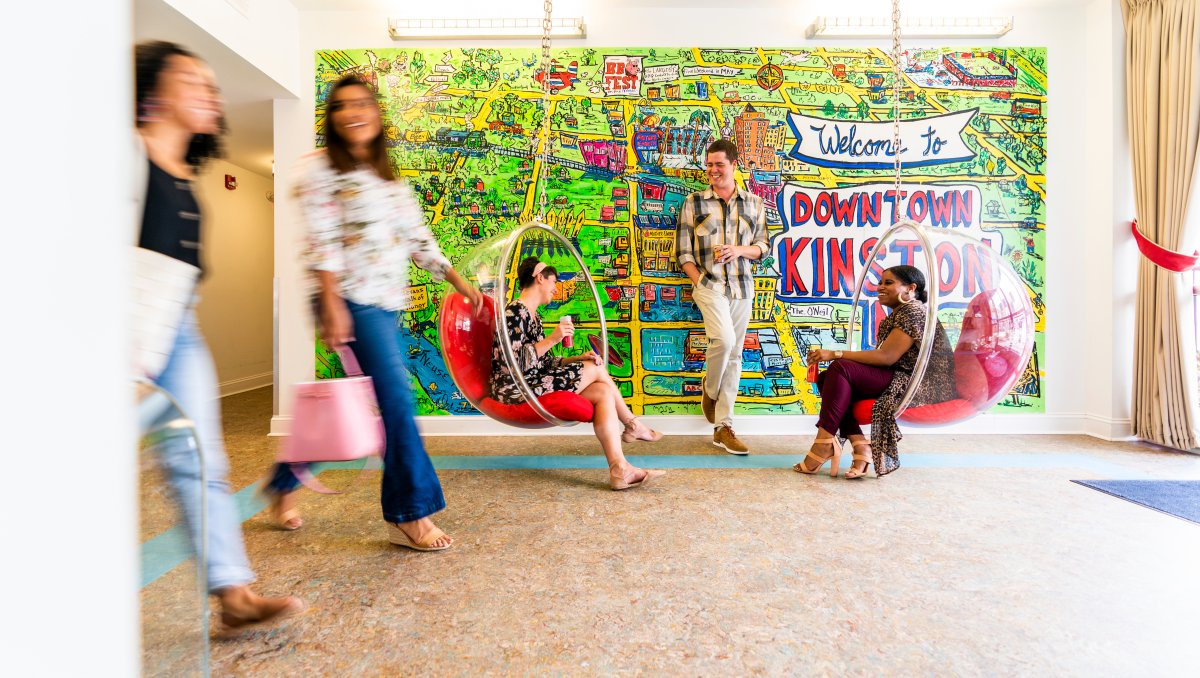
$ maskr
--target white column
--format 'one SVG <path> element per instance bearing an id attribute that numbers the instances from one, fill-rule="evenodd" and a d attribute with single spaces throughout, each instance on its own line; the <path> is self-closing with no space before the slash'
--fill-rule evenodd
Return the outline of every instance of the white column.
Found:
<path id="1" fill-rule="evenodd" d="M 23 64 L 11 71 L 0 123 L 6 131 L 0 168 L 0 206 L 4 237 L 0 284 L 4 296 L 0 336 L 4 386 L 0 398 L 0 436 L 5 482 L 0 495 L 0 578 L 5 586 L 0 642 L 4 673 L 15 675 L 135 675 L 139 672 L 137 478 L 132 388 L 128 386 L 127 314 L 134 221 L 131 184 L 133 106 L 130 2 L 10 3 L 0 24 L 0 41 L 10 62 Z M 87 54 L 72 64 L 66 54 Z"/>

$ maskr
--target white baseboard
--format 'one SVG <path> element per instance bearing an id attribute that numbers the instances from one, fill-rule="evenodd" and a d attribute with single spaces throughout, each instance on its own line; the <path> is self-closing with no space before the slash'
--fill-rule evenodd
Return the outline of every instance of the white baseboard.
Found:
<path id="1" fill-rule="evenodd" d="M 274 373 L 270 371 L 249 376 L 226 381 L 219 384 L 219 389 L 220 397 L 224 397 L 272 385 Z"/>
<path id="2" fill-rule="evenodd" d="M 1028 434 L 1085 435 L 1112 441 L 1131 440 L 1131 425 L 1129 420 L 1114 420 L 1083 414 L 988 414 L 957 425 L 926 428 L 905 426 L 906 431 L 923 434 L 976 434 L 999 435 Z M 417 416 L 417 424 L 423 436 L 534 436 L 593 435 L 591 425 L 583 424 L 565 428 L 527 429 L 508 426 L 482 416 Z M 809 434 L 817 421 L 816 415 L 741 415 L 734 418 L 739 436 Z M 699 416 L 675 416 L 642 416 L 651 427 L 670 435 L 710 435 L 713 427 Z M 291 416 L 274 416 L 271 421 L 270 436 L 286 436 L 290 428 Z"/>
<path id="3" fill-rule="evenodd" d="M 1132 423 L 1130 419 L 1116 419 L 1089 414 L 1086 417 L 1087 435 L 1109 441 L 1126 441 L 1137 440 L 1132 431 Z"/>

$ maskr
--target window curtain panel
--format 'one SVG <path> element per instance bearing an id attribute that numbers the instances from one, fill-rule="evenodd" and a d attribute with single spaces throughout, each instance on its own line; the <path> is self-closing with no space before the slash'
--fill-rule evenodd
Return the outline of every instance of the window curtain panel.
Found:
<path id="1" fill-rule="evenodd" d="M 1200 27 L 1197 23 L 1197 0 L 1121 0 L 1125 31 L 1126 93 L 1137 217 L 1140 231 L 1153 242 L 1176 251 L 1192 251 L 1196 238 L 1188 232 L 1187 213 L 1192 193 L 1200 134 L 1200 86 L 1197 82 L 1197 61 L 1200 56 Z M 1144 258 L 1140 261 L 1137 290 L 1132 414 L 1134 435 L 1147 441 L 1184 450 L 1197 447 L 1197 358 L 1192 315 L 1191 276 L 1161 269 Z"/>

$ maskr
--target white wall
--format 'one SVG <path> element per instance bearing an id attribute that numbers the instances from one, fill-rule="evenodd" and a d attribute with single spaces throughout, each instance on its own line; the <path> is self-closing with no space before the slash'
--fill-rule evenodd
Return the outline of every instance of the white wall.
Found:
<path id="1" fill-rule="evenodd" d="M 308 81 L 309 68 L 294 58 L 297 41 L 299 12 L 289 0 L 163 0 L 169 5 L 220 42 L 228 47 L 294 95 L 300 95 Z M 235 6 L 246 5 L 247 14 L 240 12 Z"/>
<path id="2" fill-rule="evenodd" d="M 1085 119 L 1087 138 L 1092 141 L 1084 148 L 1083 158 L 1089 185 L 1096 187 L 1095 197 L 1084 204 L 1082 215 L 1088 235 L 1082 242 L 1082 253 L 1072 271 L 1074 285 L 1087 313 L 1091 338 L 1083 344 L 1087 365 L 1111 367 L 1107 370 L 1094 369 L 1086 376 L 1088 431 L 1100 437 L 1115 438 L 1131 436 L 1132 352 L 1138 254 L 1128 227 L 1134 213 L 1132 179 L 1125 101 L 1124 32 L 1119 4 L 1114 0 L 1094 0 L 1087 6 L 1088 68 L 1086 76 L 1087 89 L 1095 105 Z"/>
<path id="3" fill-rule="evenodd" d="M 227 162 L 217 160 L 207 166 L 195 185 L 203 216 L 206 276 L 200 287 L 201 302 L 198 307 L 198 318 L 214 359 L 223 396 L 273 384 L 273 253 L 274 247 L 273 206 L 266 195 L 273 190 L 273 180 Z M 237 189 L 227 191 L 224 180 L 226 173 L 237 178 Z"/>
<path id="4" fill-rule="evenodd" d="M 6 252 L 0 273 L 4 297 L 0 350 L 5 357 L 4 388 L 0 396 L 0 449 L 7 481 L 0 495 L 0 580 L 5 583 L 0 620 L 0 671 L 8 675 L 82 676 L 91 675 L 133 676 L 139 673 L 137 479 L 127 316 L 131 283 L 130 257 L 135 225 L 132 183 L 132 101 L 131 18 L 128 3 L 32 3 L 7 3 L 0 27 L 0 42 L 8 55 L 44 55 L 60 46 L 84 47 L 67 80 L 44 86 L 10 88 L 0 119 L 5 135 L 0 176 L 0 201 Z"/>
<path id="5" fill-rule="evenodd" d="M 1118 191 L 1123 190 L 1121 143 L 1123 139 L 1123 87 L 1119 72 L 1120 16 L 1113 17 L 1114 0 L 975 3 L 972 15 L 1013 14 L 1014 30 L 998 40 L 954 40 L 958 45 L 1023 45 L 1048 47 L 1047 280 L 1046 302 L 1049 310 L 1044 361 L 1047 412 L 1043 415 L 990 415 L 943 432 L 1090 432 L 1108 437 L 1125 436 L 1128 428 L 1129 372 L 1124 351 L 1130 343 L 1127 275 L 1134 260 L 1118 227 L 1130 212 Z M 818 14 L 884 14 L 884 2 L 842 2 L 833 9 L 826 3 L 747 0 L 737 12 L 724 7 L 674 8 L 595 0 L 579 3 L 588 28 L 588 39 L 570 43 L 597 46 L 803 46 L 819 43 L 803 39 L 804 27 Z M 284 430 L 288 410 L 287 384 L 312 377 L 312 328 L 303 315 L 294 250 L 299 220 L 291 199 L 277 200 L 277 270 L 289 284 L 282 286 L 278 382 L 284 386 L 273 431 Z M 301 12 L 299 61 L 310 65 L 316 49 L 392 47 L 383 12 Z M 312 146 L 313 95 L 311 86 L 296 102 L 276 106 L 276 158 L 293 160 Z M 749 433 L 792 432 L 811 425 L 812 417 L 747 418 L 739 428 Z M 960 15 L 961 3 L 927 1 L 904 4 L 910 13 Z M 462 431 L 463 421 L 432 417 L 421 423 L 426 432 Z M 404 41 L 408 47 L 476 45 L 513 46 L 513 41 L 426 42 Z M 696 422 L 662 422 L 667 432 L 702 432 L 700 417 Z M 1093 273 L 1084 274 L 1085 263 L 1110 284 L 1097 289 L 1088 285 Z M 471 419 L 472 432 L 508 430 L 477 419 Z M 884 45 L 884 40 L 837 41 L 841 45 Z M 444 14 L 425 6 L 410 15 Z M 924 40 L 920 44 L 953 44 L 944 40 Z"/>

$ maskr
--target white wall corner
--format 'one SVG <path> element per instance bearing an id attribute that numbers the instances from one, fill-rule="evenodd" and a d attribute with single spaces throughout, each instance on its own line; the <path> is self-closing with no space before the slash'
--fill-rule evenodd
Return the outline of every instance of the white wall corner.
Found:
<path id="1" fill-rule="evenodd" d="M 1088 414 L 1084 416 L 1085 428 L 1083 432 L 1092 437 L 1114 442 L 1122 442 L 1136 440 L 1132 432 L 1132 421 L 1128 418 L 1118 419 L 1109 417 L 1105 417 L 1094 414 Z"/>

